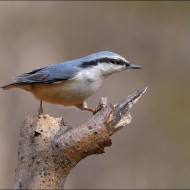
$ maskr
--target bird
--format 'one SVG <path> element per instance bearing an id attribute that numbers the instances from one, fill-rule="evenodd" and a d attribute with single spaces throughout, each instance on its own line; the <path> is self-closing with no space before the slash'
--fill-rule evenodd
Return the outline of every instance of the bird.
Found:
<path id="1" fill-rule="evenodd" d="M 18 75 L 14 77 L 14 81 L 8 85 L 0 86 L 4 90 L 15 88 L 19 88 L 31 92 L 36 98 L 40 100 L 40 105 L 38 111 L 38 115 L 45 114 L 42 105 L 43 101 L 50 103 L 66 106 L 73 106 L 78 108 L 81 110 L 91 111 L 94 115 L 98 110 L 96 109 L 92 109 L 87 106 L 86 99 L 95 93 L 97 89 L 101 86 L 105 78 L 106 78 L 112 74 L 125 70 L 132 69 L 138 69 L 142 68 L 142 66 L 130 63 L 130 62 L 120 55 L 114 52 L 108 51 L 103 51 L 94 53 L 81 58 L 76 59 L 69 61 L 62 62 L 33 70 L 29 72 Z"/>

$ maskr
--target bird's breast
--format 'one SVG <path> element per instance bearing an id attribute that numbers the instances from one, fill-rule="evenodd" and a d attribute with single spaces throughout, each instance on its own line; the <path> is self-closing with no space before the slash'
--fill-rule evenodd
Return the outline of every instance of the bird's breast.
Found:
<path id="1" fill-rule="evenodd" d="M 72 80 L 63 81 L 58 83 L 44 84 L 35 84 L 32 91 L 33 93 L 38 99 L 46 101 L 52 103 L 68 106 L 79 104 L 83 102 L 84 101 L 96 91 L 101 85 L 103 81 L 100 77 L 97 81 L 97 79 L 93 77 L 89 78 L 90 77 L 86 78 L 85 76 L 79 76 Z"/>

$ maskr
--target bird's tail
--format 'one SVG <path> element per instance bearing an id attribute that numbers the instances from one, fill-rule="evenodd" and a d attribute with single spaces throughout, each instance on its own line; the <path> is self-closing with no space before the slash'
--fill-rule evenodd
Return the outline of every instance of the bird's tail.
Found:
<path id="1" fill-rule="evenodd" d="M 12 83 L 7 85 L 1 86 L 0 87 L 1 88 L 4 90 L 8 90 L 14 88 L 18 88 L 23 89 L 29 91 L 31 91 L 31 87 L 32 88 L 30 84 L 22 84 L 16 83 Z"/>
<path id="2" fill-rule="evenodd" d="M 9 90 L 9 89 L 18 87 L 17 84 L 13 83 L 10 84 L 2 86 L 0 86 L 0 88 L 2 88 L 4 90 Z"/>

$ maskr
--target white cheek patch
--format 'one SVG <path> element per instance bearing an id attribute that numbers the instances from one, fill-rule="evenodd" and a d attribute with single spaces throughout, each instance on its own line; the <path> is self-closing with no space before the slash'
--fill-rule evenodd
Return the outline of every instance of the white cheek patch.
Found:
<path id="1" fill-rule="evenodd" d="M 113 73 L 118 72 L 124 70 L 125 70 L 126 66 L 125 68 L 125 65 L 119 65 L 108 63 L 104 63 L 99 65 L 100 68 L 99 68 L 102 72 L 102 74 L 107 75 L 105 74 L 109 75 Z"/>

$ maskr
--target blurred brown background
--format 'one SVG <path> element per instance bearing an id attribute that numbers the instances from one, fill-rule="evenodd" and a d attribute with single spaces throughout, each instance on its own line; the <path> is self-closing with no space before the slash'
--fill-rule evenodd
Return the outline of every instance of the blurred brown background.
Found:
<path id="1" fill-rule="evenodd" d="M 51 1 L 45 2 L 4 2 L 0 1 L 0 85 L 10 83 L 12 76 L 51 64 L 82 57 L 95 52 L 105 50 L 113 51 L 122 55 L 132 62 L 143 66 L 143 69 L 129 72 L 123 72 L 109 77 L 99 91 L 88 100 L 88 105 L 95 108 L 101 96 L 107 96 L 109 101 L 114 103 L 138 89 L 147 85 L 149 89 L 132 110 L 133 121 L 130 125 L 116 134 L 112 137 L 113 143 L 112 147 L 106 149 L 106 155 L 92 156 L 82 161 L 78 165 L 71 173 L 66 184 L 66 188 L 186 188 L 190 188 L 190 119 L 189 115 L 190 99 L 190 2 L 137 1 L 117 2 L 86 1 L 80 2 L 55 2 Z M 19 132 L 19 128 L 26 115 L 33 115 L 37 113 L 39 102 L 29 93 L 19 90 L 0 91 L 0 188 L 12 188 L 14 181 L 14 171 L 16 166 Z M 44 103 L 45 112 L 55 117 L 63 116 L 72 126 L 78 126 L 88 119 L 91 115 L 86 112 L 77 111 L 70 109 L 60 109 L 58 106 Z"/>

